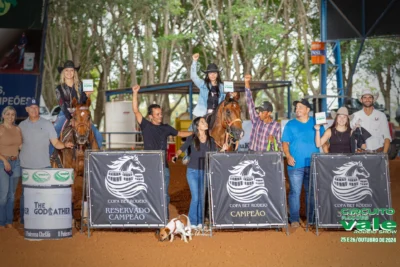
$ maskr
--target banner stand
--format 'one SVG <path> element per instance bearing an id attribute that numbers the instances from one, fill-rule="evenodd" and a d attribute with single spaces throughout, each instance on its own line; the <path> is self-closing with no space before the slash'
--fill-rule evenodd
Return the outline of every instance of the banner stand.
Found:
<path id="1" fill-rule="evenodd" d="M 382 209 L 392 209 L 390 182 L 389 163 L 387 154 L 382 153 L 332 154 L 327 154 L 313 153 L 310 169 L 310 175 L 309 192 L 313 192 L 313 198 L 310 193 L 308 197 L 307 211 L 310 208 L 311 198 L 314 202 L 314 208 L 312 211 L 312 218 L 315 214 L 315 223 L 309 223 L 309 214 L 307 214 L 307 219 L 306 232 L 310 226 L 315 224 L 316 234 L 318 237 L 320 228 L 325 228 L 344 229 L 340 221 L 350 220 L 349 216 L 363 216 L 355 214 L 342 214 L 343 209 L 357 211 L 363 209 L 367 210 Z M 373 215 L 381 221 L 393 220 L 393 216 L 387 213 L 383 214 Z M 352 220 L 371 220 L 370 215 L 362 215 L 368 217 L 362 219 L 359 217 Z"/>
<path id="2" fill-rule="evenodd" d="M 276 231 L 286 228 L 286 235 L 289 235 L 285 180 L 284 171 L 283 156 L 281 152 L 249 152 L 243 153 L 239 152 L 229 153 L 207 152 L 206 159 L 206 168 L 205 175 L 209 190 L 208 195 L 209 204 L 208 211 L 210 222 L 210 236 L 212 236 L 214 229 L 261 229 L 276 228 Z"/>
<path id="3" fill-rule="evenodd" d="M 164 180 L 165 157 L 163 151 L 99 151 L 87 150 L 85 153 L 85 169 L 83 183 L 81 218 L 81 233 L 87 228 L 89 238 L 90 236 L 90 229 L 99 228 L 137 228 L 141 229 L 158 228 L 164 227 L 167 223 L 167 198 Z M 85 199 L 87 202 L 88 210 L 87 214 L 85 214 Z"/>

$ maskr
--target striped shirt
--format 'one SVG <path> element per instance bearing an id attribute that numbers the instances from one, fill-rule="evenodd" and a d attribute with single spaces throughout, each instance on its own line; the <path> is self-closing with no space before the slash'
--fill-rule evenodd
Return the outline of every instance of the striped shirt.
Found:
<path id="1" fill-rule="evenodd" d="M 279 150 L 281 150 L 281 131 L 280 124 L 274 120 L 270 123 L 266 123 L 260 119 L 255 109 L 254 103 L 250 89 L 245 88 L 245 92 L 246 100 L 252 124 L 252 132 L 251 130 L 249 149 L 255 151 L 267 151 L 268 139 L 270 135 L 274 136 L 277 142 Z M 272 143 L 269 150 L 273 150 L 274 146 Z"/>

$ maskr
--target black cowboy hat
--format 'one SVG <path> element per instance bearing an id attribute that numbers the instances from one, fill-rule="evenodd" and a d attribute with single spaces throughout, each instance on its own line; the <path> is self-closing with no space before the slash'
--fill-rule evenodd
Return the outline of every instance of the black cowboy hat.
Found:
<path id="1" fill-rule="evenodd" d="M 59 73 L 61 74 L 62 71 L 66 68 L 73 68 L 77 71 L 79 71 L 80 67 L 81 66 L 75 67 L 75 66 L 73 61 L 69 60 L 67 60 L 64 64 L 64 66 L 61 66 L 57 67 Z"/>
<path id="2" fill-rule="evenodd" d="M 218 72 L 222 71 L 222 69 L 218 69 L 218 66 L 216 64 L 212 63 L 208 65 L 206 70 L 202 70 L 202 72 L 206 74 L 210 72 L 216 72 L 220 73 Z"/>

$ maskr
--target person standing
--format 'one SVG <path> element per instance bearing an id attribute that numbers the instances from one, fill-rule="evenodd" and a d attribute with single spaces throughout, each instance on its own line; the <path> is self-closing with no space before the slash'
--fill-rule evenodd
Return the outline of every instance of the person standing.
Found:
<path id="1" fill-rule="evenodd" d="M 60 74 L 60 84 L 56 88 L 56 96 L 60 106 L 61 110 L 54 124 L 55 129 L 58 137 L 60 136 L 61 131 L 67 120 L 73 123 L 73 119 L 70 111 L 72 107 L 71 105 L 74 98 L 78 101 L 79 104 L 83 104 L 87 102 L 88 97 L 85 92 L 83 92 L 82 84 L 79 79 L 78 73 L 79 67 L 75 67 L 74 62 L 70 60 L 65 62 L 63 67 L 57 67 Z M 91 128 L 95 136 L 95 138 L 99 148 L 102 146 L 103 138 L 101 134 L 92 122 L 91 124 Z M 49 153 L 51 157 L 54 151 L 54 146 L 50 145 Z"/>
<path id="2" fill-rule="evenodd" d="M 135 115 L 137 121 L 141 129 L 144 142 L 144 150 L 161 150 L 165 152 L 164 180 L 166 192 L 167 201 L 166 206 L 168 207 L 170 200 L 168 191 L 170 178 L 170 173 L 168 165 L 167 156 L 167 140 L 169 136 L 175 136 L 186 137 L 192 134 L 192 132 L 182 131 L 178 131 L 169 125 L 161 123 L 163 118 L 162 111 L 160 106 L 156 104 L 151 104 L 148 108 L 148 116 L 150 119 L 150 121 L 143 117 L 139 110 L 138 105 L 138 93 L 140 89 L 140 85 L 136 85 L 132 87 L 133 96 L 132 103 L 132 108 Z M 167 207 L 167 217 L 169 217 L 169 210 Z"/>
<path id="3" fill-rule="evenodd" d="M 331 116 L 335 119 L 332 126 L 328 128 L 325 132 L 321 138 L 320 131 L 321 125 L 314 125 L 315 131 L 315 145 L 319 148 L 325 144 L 329 139 L 329 153 L 351 153 L 351 134 L 350 121 L 347 108 L 345 107 L 341 107 L 336 114 Z"/>
<path id="4" fill-rule="evenodd" d="M 287 159 L 288 167 L 288 173 L 290 185 L 289 196 L 289 210 L 290 214 L 289 219 L 292 227 L 296 228 L 300 226 L 300 197 L 303 184 L 304 185 L 306 196 L 306 208 L 308 203 L 309 193 L 312 201 L 313 196 L 313 191 L 309 192 L 309 181 L 311 157 L 312 153 L 317 153 L 319 150 L 314 142 L 315 138 L 315 132 L 314 128 L 315 122 L 314 118 L 309 116 L 311 106 L 306 99 L 302 99 L 299 101 L 294 101 L 293 104 L 295 107 L 296 118 L 289 121 L 285 126 L 282 137 L 282 145 L 284 153 Z M 313 201 L 309 202 L 310 210 L 306 210 L 307 217 L 312 219 L 313 211 Z M 321 136 L 324 132 L 324 128 L 323 127 L 320 131 Z"/>
<path id="5" fill-rule="evenodd" d="M 2 121 L 0 125 L 0 228 L 12 228 L 14 213 L 13 211 L 14 207 L 15 193 L 17 186 L 19 177 L 21 177 L 21 171 L 19 157 L 19 148 L 22 143 L 22 139 L 21 130 L 15 125 L 16 111 L 12 106 L 6 106 L 2 112 Z"/>
<path id="6" fill-rule="evenodd" d="M 199 229 L 203 227 L 204 217 L 203 219 L 204 191 L 204 173 L 206 156 L 206 152 L 216 150 L 216 146 L 214 140 L 209 136 L 208 129 L 208 125 L 206 121 L 203 117 L 199 117 L 193 120 L 193 134 L 187 138 L 185 142 L 176 153 L 173 161 L 174 163 L 181 153 L 190 147 L 191 147 L 191 157 L 186 173 L 187 179 L 191 193 L 191 199 L 188 217 L 191 223 L 193 229 Z"/>
<path id="7" fill-rule="evenodd" d="M 268 101 L 264 101 L 261 106 L 255 108 L 255 106 L 250 88 L 251 75 L 247 74 L 249 75 L 245 75 L 245 93 L 246 101 L 249 112 L 252 125 L 252 132 L 251 130 L 249 149 L 252 151 L 266 151 L 281 150 L 281 128 L 279 123 L 273 120 L 271 116 L 273 111 L 273 105 Z M 276 144 L 276 150 L 274 145 L 270 144 Z"/>
<path id="8" fill-rule="evenodd" d="M 18 125 L 22 134 L 22 145 L 20 153 L 20 164 L 22 169 L 33 169 L 50 168 L 50 161 L 48 153 L 49 145 L 49 141 L 56 149 L 73 148 L 74 144 L 70 142 L 63 143 L 57 138 L 57 134 L 51 122 L 39 116 L 39 102 L 34 98 L 27 100 L 26 110 L 29 117 Z M 23 191 L 21 196 L 20 209 L 21 224 L 24 224 L 23 213 L 24 215 L 24 200 Z"/>
<path id="9" fill-rule="evenodd" d="M 354 116 L 350 124 L 353 130 L 358 127 L 362 127 L 369 132 L 371 136 L 366 141 L 366 151 L 369 152 L 375 153 L 379 152 L 388 153 L 390 145 L 391 139 L 388 122 L 385 114 L 380 111 L 375 109 L 373 105 L 379 95 L 374 95 L 370 89 L 363 89 L 360 100 L 363 106 L 363 109 L 354 113 Z"/>

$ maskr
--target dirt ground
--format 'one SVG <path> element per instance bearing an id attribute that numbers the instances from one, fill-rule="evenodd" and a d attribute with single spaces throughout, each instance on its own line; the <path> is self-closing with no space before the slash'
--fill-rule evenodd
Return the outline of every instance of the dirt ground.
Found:
<path id="1" fill-rule="evenodd" d="M 89 239 L 86 233 L 82 234 L 76 231 L 71 239 L 35 242 L 24 240 L 23 230 L 18 228 L 15 222 L 15 228 L 0 230 L 0 266 L 72 266 L 76 267 L 81 266 L 297 266 L 389 266 L 400 266 L 400 240 L 396 243 L 341 243 L 340 238 L 346 236 L 354 238 L 355 234 L 342 231 L 327 230 L 321 232 L 318 237 L 314 231 L 306 232 L 304 228 L 292 229 L 289 237 L 283 231 L 267 230 L 245 231 L 215 231 L 213 236 L 195 236 L 192 242 L 186 244 L 178 239 L 173 242 L 158 242 L 154 236 L 154 231 L 108 231 L 95 230 Z M 170 188 L 171 202 L 170 208 L 171 216 L 175 217 L 178 213 L 187 213 L 190 199 L 190 192 L 186 183 L 185 166 L 171 164 L 171 184 Z M 400 210 L 400 158 L 390 162 L 391 185 L 393 206 L 396 210 Z M 395 220 L 399 223 L 399 216 L 395 216 Z"/>

